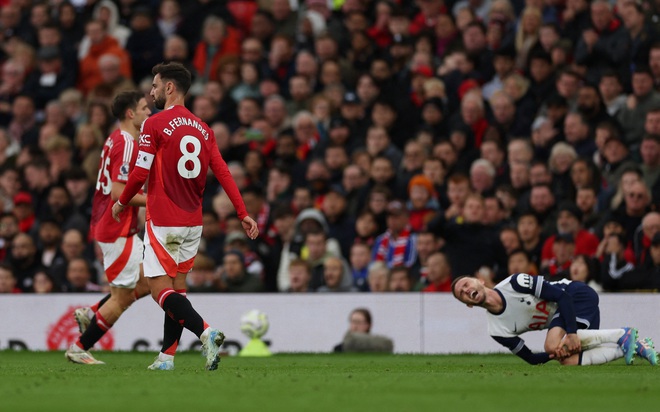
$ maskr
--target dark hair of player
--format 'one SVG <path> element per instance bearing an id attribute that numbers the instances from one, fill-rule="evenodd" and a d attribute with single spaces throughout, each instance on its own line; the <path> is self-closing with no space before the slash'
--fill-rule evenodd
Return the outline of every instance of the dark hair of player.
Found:
<path id="1" fill-rule="evenodd" d="M 144 93 L 137 91 L 126 91 L 118 94 L 113 100 L 111 107 L 111 111 L 114 117 L 121 121 L 125 120 L 126 116 L 126 112 L 129 108 L 135 110 L 137 106 L 140 99 L 144 98 Z"/>
<path id="2" fill-rule="evenodd" d="M 153 67 L 152 73 L 155 77 L 159 73 L 162 81 L 169 81 L 173 82 L 178 91 L 182 92 L 185 96 L 191 86 L 192 81 L 190 72 L 183 64 L 176 62 L 170 62 L 168 63 L 160 63 Z"/>

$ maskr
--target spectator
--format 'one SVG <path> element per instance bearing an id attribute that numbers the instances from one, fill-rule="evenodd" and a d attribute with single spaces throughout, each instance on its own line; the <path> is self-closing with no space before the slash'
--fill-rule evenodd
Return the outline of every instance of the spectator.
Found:
<path id="1" fill-rule="evenodd" d="M 9 212 L 0 213 L 0 261 L 4 261 L 6 262 L 11 260 L 11 246 L 14 238 L 19 232 L 19 222 L 17 217 L 13 214 Z"/>
<path id="2" fill-rule="evenodd" d="M 223 259 L 221 285 L 221 290 L 230 293 L 254 293 L 263 291 L 263 285 L 258 277 L 247 271 L 244 263 L 246 259 L 240 251 L 233 249 L 226 252 Z"/>
<path id="3" fill-rule="evenodd" d="M 372 260 L 377 261 L 383 261 L 390 268 L 400 265 L 408 267 L 412 266 L 416 259 L 416 251 L 415 246 L 417 238 L 416 234 L 412 233 L 409 223 L 409 214 L 407 209 L 401 201 L 397 200 L 392 200 L 387 207 L 387 231 L 378 237 L 375 242 L 372 251 Z"/>
<path id="4" fill-rule="evenodd" d="M 537 275 L 538 273 L 536 266 L 532 262 L 528 254 L 522 249 L 515 249 L 509 253 L 508 258 L 508 265 L 507 265 L 509 273 L 526 273 L 532 275 Z"/>
<path id="5" fill-rule="evenodd" d="M 404 266 L 398 266 L 393 268 L 390 272 L 387 283 L 387 291 L 392 292 L 410 292 L 412 289 L 412 280 L 410 274 L 409 269 Z"/>
<path id="6" fill-rule="evenodd" d="M 626 245 L 626 240 L 624 236 L 620 234 L 611 234 L 605 239 L 604 256 L 602 264 L 600 278 L 604 289 L 608 291 L 620 291 L 624 289 L 627 282 L 626 278 L 633 272 L 635 267 L 633 263 L 627 262 L 624 258 L 624 253 Z"/>
<path id="7" fill-rule="evenodd" d="M 159 29 L 154 23 L 151 12 L 148 8 L 139 7 L 134 9 L 130 19 L 130 29 L 131 33 L 126 42 L 125 47 L 130 56 L 133 63 L 133 75 L 132 79 L 135 83 L 139 83 L 142 79 L 151 75 L 151 68 L 162 61 L 163 53 L 163 45 L 164 39 Z"/>
<path id="8" fill-rule="evenodd" d="M 582 214 L 578 207 L 572 202 L 566 201 L 559 205 L 556 223 L 556 230 L 558 235 L 553 235 L 546 239 L 543 245 L 541 267 L 545 268 L 552 259 L 557 257 L 553 253 L 554 248 L 553 245 L 557 236 L 563 234 L 570 234 L 574 241 L 575 246 L 574 255 L 583 254 L 589 256 L 593 256 L 598 248 L 599 240 L 595 235 L 582 228 L 581 222 L 582 220 Z"/>
<path id="9" fill-rule="evenodd" d="M 339 242 L 341 248 L 342 256 L 347 257 L 350 255 L 350 247 L 356 235 L 355 228 L 355 220 L 351 215 L 347 213 L 346 206 L 345 192 L 341 186 L 333 185 L 323 198 L 321 209 L 327 222 L 329 231 L 328 236 L 335 239 Z"/>
<path id="10" fill-rule="evenodd" d="M 289 275 L 288 283 L 289 285 L 286 291 L 290 293 L 306 293 L 312 291 L 309 285 L 311 280 L 311 270 L 309 265 L 305 260 L 299 259 L 293 259 L 290 263 L 287 271 Z"/>
<path id="11" fill-rule="evenodd" d="M 651 109 L 660 105 L 660 94 L 653 89 L 653 78 L 651 73 L 647 67 L 637 67 L 632 75 L 632 93 L 628 97 L 625 105 L 618 114 L 617 118 L 623 129 L 626 142 L 631 149 L 635 150 L 639 145 L 643 136 L 645 120 L 646 115 Z"/>
<path id="12" fill-rule="evenodd" d="M 23 90 L 26 77 L 26 71 L 23 65 L 15 59 L 10 59 L 5 62 L 2 67 L 2 74 L 0 78 L 0 125 L 6 127 L 10 123 L 12 116 L 12 104 L 14 100 L 21 92 Z"/>
<path id="13" fill-rule="evenodd" d="M 575 255 L 575 241 L 573 235 L 569 233 L 556 235 L 552 246 L 553 258 L 549 260 L 545 267 L 541 268 L 541 275 L 552 281 L 556 281 L 569 278 L 569 272 L 572 261 Z"/>
<path id="14" fill-rule="evenodd" d="M 131 78 L 122 73 L 121 69 L 121 58 L 113 54 L 102 54 L 98 60 L 98 66 L 100 73 L 100 80 L 90 91 L 87 97 L 89 100 L 100 101 L 110 104 L 113 98 L 120 92 L 132 90 L 136 88 Z"/>
<path id="15" fill-rule="evenodd" d="M 16 286 L 17 280 L 12 269 L 9 265 L 2 263 L 0 265 L 0 294 L 15 294 L 23 292 Z"/>
<path id="16" fill-rule="evenodd" d="M 324 284 L 315 290 L 318 292 L 355 292 L 358 290 L 350 283 L 348 284 L 343 280 L 348 277 L 348 272 L 346 270 L 346 266 L 342 259 L 337 257 L 328 257 L 323 264 L 323 274 Z"/>
<path id="17" fill-rule="evenodd" d="M 41 47 L 37 53 L 38 63 L 38 67 L 27 77 L 23 92 L 30 95 L 34 98 L 35 105 L 38 110 L 43 110 L 46 105 L 49 101 L 57 99 L 63 91 L 75 85 L 75 71 L 67 71 L 63 63 L 60 50 L 54 46 Z"/>
<path id="18" fill-rule="evenodd" d="M 380 261 L 376 261 L 371 263 L 368 268 L 368 272 L 367 279 L 370 292 L 376 293 L 379 292 L 387 292 L 387 283 L 389 276 L 389 270 L 387 266 L 384 262 Z"/>
<path id="19" fill-rule="evenodd" d="M 447 220 L 442 216 L 429 223 L 429 230 L 434 232 L 438 236 L 444 239 L 445 243 L 443 251 L 449 259 L 452 276 L 458 276 L 463 273 L 475 274 L 480 267 L 484 266 L 497 268 L 497 278 L 505 276 L 505 258 L 506 254 L 500 241 L 498 231 L 482 223 L 484 210 L 483 198 L 477 194 L 471 194 L 467 198 L 461 215 Z"/>
<path id="20" fill-rule="evenodd" d="M 54 293 L 61 292 L 61 288 L 45 270 L 39 270 L 34 276 L 33 288 L 33 292 L 37 294 Z"/>
<path id="21" fill-rule="evenodd" d="M 580 254 L 575 257 L 570 266 L 570 281 L 579 281 L 587 284 L 597 292 L 602 292 L 603 290 L 602 286 L 595 280 L 600 277 L 598 271 L 598 261 L 584 254 Z"/>
<path id="22" fill-rule="evenodd" d="M 368 270 L 368 266 L 371 260 L 371 250 L 370 246 L 364 243 L 356 242 L 351 246 L 350 259 L 349 259 L 353 281 L 353 286 L 359 291 L 364 292 L 369 291 L 369 286 L 367 280 Z"/>
<path id="23" fill-rule="evenodd" d="M 100 58 L 104 55 L 110 54 L 116 56 L 119 60 L 121 75 L 130 79 L 132 75 L 130 57 L 117 40 L 109 35 L 103 22 L 99 20 L 92 20 L 87 23 L 85 27 L 86 34 L 90 39 L 89 53 L 80 56 L 78 86 L 81 91 L 86 95 L 95 87 L 103 82 L 103 78 L 100 66 Z"/>
<path id="24" fill-rule="evenodd" d="M 428 272 L 427 276 L 428 282 L 428 286 L 423 287 L 422 292 L 451 292 L 451 285 L 453 277 L 450 265 L 446 255 L 441 252 L 434 252 L 428 259 Z"/>
<path id="25" fill-rule="evenodd" d="M 521 241 L 522 248 L 528 255 L 532 263 L 538 267 L 541 263 L 541 251 L 545 240 L 541 236 L 541 226 L 538 218 L 533 212 L 528 212 L 518 216 L 517 227 L 517 231 Z"/>
<path id="26" fill-rule="evenodd" d="M 16 276 L 16 286 L 24 292 L 29 292 L 32 287 L 34 274 L 40 269 L 40 258 L 35 244 L 32 238 L 27 233 L 18 233 L 13 239 L 11 245 L 11 257 L 9 262 Z"/>
<path id="27" fill-rule="evenodd" d="M 36 218 L 34 211 L 32 196 L 26 192 L 19 192 L 14 196 L 13 201 L 14 206 L 13 213 L 18 221 L 18 227 L 21 232 L 28 233 L 33 228 Z"/>
<path id="28" fill-rule="evenodd" d="M 342 342 L 334 347 L 334 352 L 386 352 L 391 353 L 393 350 L 393 343 L 391 339 L 384 336 L 371 334 L 372 318 L 370 311 L 364 308 L 357 308 L 352 311 L 349 317 L 350 326 Z"/>
<path id="29" fill-rule="evenodd" d="M 102 289 L 98 285 L 92 282 L 92 272 L 89 263 L 83 258 L 75 258 L 70 260 L 66 268 L 66 274 L 65 291 L 71 293 L 98 292 Z"/>

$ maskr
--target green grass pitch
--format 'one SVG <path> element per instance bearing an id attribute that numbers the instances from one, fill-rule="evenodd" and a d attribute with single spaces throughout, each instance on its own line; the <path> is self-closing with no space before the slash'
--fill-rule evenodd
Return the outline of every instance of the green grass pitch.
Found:
<path id="1" fill-rule="evenodd" d="M 95 352 L 96 358 L 105 361 L 106 365 L 77 365 L 67 362 L 62 352 L 20 352 L 2 351 L 0 355 L 0 411 L 86 411 L 133 411 L 194 412 L 201 411 L 458 411 L 655 411 L 660 409 L 660 369 L 640 359 L 631 367 L 620 360 L 609 365 L 586 367 L 562 367 L 555 362 L 540 366 L 530 366 L 513 355 L 385 355 L 279 354 L 269 358 L 224 357 L 218 370 L 211 373 L 203 369 L 204 360 L 197 352 L 177 354 L 175 371 L 147 371 L 154 354 L 135 352 Z"/>

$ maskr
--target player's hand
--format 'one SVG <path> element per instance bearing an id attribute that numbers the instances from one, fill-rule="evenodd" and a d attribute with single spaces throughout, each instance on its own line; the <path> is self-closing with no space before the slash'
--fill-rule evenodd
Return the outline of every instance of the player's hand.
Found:
<path id="1" fill-rule="evenodd" d="M 124 210 L 125 206 L 120 204 L 119 205 L 119 201 L 115 202 L 112 208 L 112 215 L 114 219 L 118 222 L 120 222 L 120 215 Z"/>
<path id="2" fill-rule="evenodd" d="M 257 224 L 251 217 L 247 216 L 241 222 L 244 229 L 248 237 L 253 240 L 257 238 L 259 234 L 259 230 Z M 113 211 L 114 213 L 114 209 L 113 207 Z"/>
<path id="3" fill-rule="evenodd" d="M 563 342 L 563 347 L 565 347 L 567 353 L 570 355 L 578 353 L 581 351 L 581 343 L 579 338 L 576 333 L 571 333 L 573 334 L 568 334 L 564 337 Z"/>

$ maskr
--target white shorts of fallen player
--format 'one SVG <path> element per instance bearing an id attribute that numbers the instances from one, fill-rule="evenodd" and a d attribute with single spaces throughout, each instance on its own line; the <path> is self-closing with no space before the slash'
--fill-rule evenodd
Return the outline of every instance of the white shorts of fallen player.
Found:
<path id="1" fill-rule="evenodd" d="M 202 230 L 202 226 L 184 227 L 172 227 L 156 226 L 150 221 L 146 222 L 144 260 L 143 264 L 145 277 L 157 277 L 167 275 L 171 277 L 175 277 L 177 273 L 188 273 L 192 268 L 195 257 L 197 253 L 200 242 Z"/>
<path id="2" fill-rule="evenodd" d="M 98 242 L 103 254 L 104 269 L 109 283 L 112 287 L 116 287 L 134 289 L 139 279 L 140 269 L 140 264 L 142 261 L 144 249 L 143 242 L 136 234 L 130 237 L 119 237 L 115 242 L 109 243 Z"/>

